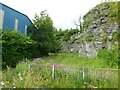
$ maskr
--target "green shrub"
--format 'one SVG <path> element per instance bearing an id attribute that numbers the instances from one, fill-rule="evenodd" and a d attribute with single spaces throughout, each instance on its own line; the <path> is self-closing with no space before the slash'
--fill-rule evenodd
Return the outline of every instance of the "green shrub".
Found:
<path id="1" fill-rule="evenodd" d="M 114 67 L 118 68 L 118 50 L 117 46 L 114 46 L 113 48 L 109 50 L 107 49 L 101 49 L 98 53 L 98 58 L 102 59 L 103 60 L 109 65 L 112 67 Z"/>
<path id="2" fill-rule="evenodd" d="M 64 41 L 69 41 L 70 40 L 72 35 L 77 34 L 79 31 L 76 29 L 68 29 L 70 30 L 67 29 L 65 30 L 62 31 L 62 30 L 56 32 L 56 36 L 57 40 L 61 40 L 62 39 Z"/>
<path id="3" fill-rule="evenodd" d="M 2 33 L 2 64 L 3 68 L 7 66 L 6 65 L 11 67 L 15 67 L 18 62 L 26 59 L 27 58 L 31 58 L 33 57 L 33 53 L 36 53 L 34 52 L 37 45 L 35 42 L 30 39 L 30 37 L 28 37 L 24 35 L 23 35 L 19 32 L 11 31 L 7 29 L 7 30 Z"/>

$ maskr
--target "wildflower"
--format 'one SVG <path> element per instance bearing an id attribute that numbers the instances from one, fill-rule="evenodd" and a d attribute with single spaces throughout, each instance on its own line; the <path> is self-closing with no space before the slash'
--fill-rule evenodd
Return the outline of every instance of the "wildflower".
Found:
<path id="1" fill-rule="evenodd" d="M 2 80 L 1 85 L 4 85 L 4 82 Z"/>
<path id="2" fill-rule="evenodd" d="M 21 78 L 20 76 L 20 80 L 23 80 L 22 76 Z"/>
<path id="3" fill-rule="evenodd" d="M 18 75 L 19 76 L 21 76 L 20 72 Z"/>
<path id="4" fill-rule="evenodd" d="M 12 88 L 17 88 L 15 86 Z"/>

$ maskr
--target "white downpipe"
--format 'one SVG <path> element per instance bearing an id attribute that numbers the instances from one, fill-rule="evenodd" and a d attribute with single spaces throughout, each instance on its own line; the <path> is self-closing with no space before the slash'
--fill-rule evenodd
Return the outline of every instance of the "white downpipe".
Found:
<path id="1" fill-rule="evenodd" d="M 0 29 L 4 29 L 3 28 L 4 16 L 4 11 L 0 9 Z"/>

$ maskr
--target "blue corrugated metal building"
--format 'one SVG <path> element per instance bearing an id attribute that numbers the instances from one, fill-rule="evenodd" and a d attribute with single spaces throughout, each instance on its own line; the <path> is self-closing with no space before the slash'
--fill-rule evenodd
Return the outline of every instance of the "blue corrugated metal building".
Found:
<path id="1" fill-rule="evenodd" d="M 27 27 L 32 24 L 31 20 L 24 14 L 22 14 L 22 13 L 11 8 L 6 5 L 5 5 L 1 3 L 0 4 L 0 29 L 4 30 L 3 31 L 7 28 L 11 29 L 9 30 L 14 30 L 18 31 L 18 30 L 23 34 L 27 35 L 28 34 L 28 30 Z"/>

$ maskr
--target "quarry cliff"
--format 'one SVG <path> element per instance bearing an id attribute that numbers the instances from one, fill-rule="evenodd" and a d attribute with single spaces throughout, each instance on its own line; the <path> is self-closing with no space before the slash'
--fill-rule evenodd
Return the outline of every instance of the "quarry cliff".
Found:
<path id="1" fill-rule="evenodd" d="M 92 9 L 85 15 L 84 14 L 83 21 L 84 19 L 83 26 L 83 32 L 80 32 L 77 34 L 72 35 L 70 40 L 66 42 L 67 41 L 64 41 L 60 44 L 62 44 L 62 51 L 73 52 L 78 52 L 80 56 L 85 57 L 96 57 L 99 50 L 103 48 L 107 49 L 111 49 L 113 45 L 118 45 L 118 38 L 117 40 L 118 35 L 118 31 L 119 27 L 118 22 L 118 3 L 120 2 L 105 2 L 98 5 Z"/>

